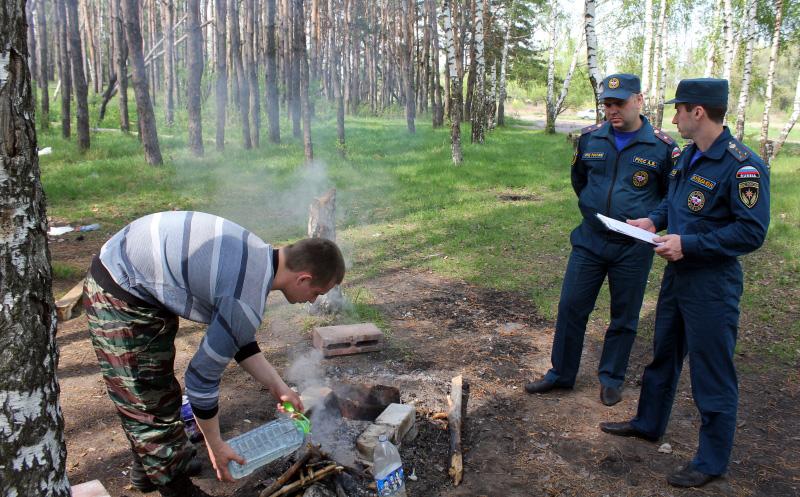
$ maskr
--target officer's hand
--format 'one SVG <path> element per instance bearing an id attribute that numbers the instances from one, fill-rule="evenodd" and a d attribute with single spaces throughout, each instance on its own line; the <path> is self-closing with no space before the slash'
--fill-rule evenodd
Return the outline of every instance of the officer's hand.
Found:
<path id="1" fill-rule="evenodd" d="M 231 482 L 235 481 L 228 470 L 228 463 L 232 460 L 242 465 L 246 464 L 245 458 L 238 454 L 225 442 L 220 439 L 215 443 L 211 443 L 207 442 L 207 446 L 210 459 L 215 470 L 219 480 L 224 481 Z"/>
<path id="2" fill-rule="evenodd" d="M 629 218 L 626 222 L 631 225 L 654 233 L 656 232 L 655 226 L 650 218 L 644 217 L 646 218 L 640 218 L 631 220 Z"/>
<path id="3" fill-rule="evenodd" d="M 652 240 L 660 245 L 655 248 L 655 252 L 660 256 L 668 261 L 673 262 L 677 261 L 683 258 L 680 235 L 670 234 L 659 237 L 656 237 Z"/>

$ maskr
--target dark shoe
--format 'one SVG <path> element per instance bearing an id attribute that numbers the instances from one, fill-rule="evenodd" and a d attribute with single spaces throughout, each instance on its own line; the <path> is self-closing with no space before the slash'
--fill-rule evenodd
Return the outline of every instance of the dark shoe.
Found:
<path id="1" fill-rule="evenodd" d="M 162 486 L 158 486 L 158 490 L 162 497 L 212 497 L 211 495 L 205 492 L 194 484 L 186 474 L 182 474 L 167 484 Z"/>
<path id="2" fill-rule="evenodd" d="M 530 394 L 541 393 L 545 393 L 550 391 L 554 389 L 566 389 L 570 387 L 559 386 L 555 383 L 544 378 L 527 383 L 524 388 Z"/>
<path id="3" fill-rule="evenodd" d="M 601 385 L 600 398 L 602 403 L 607 406 L 612 406 L 616 404 L 621 401 L 621 394 L 620 389 L 603 385 Z"/>
<path id="4" fill-rule="evenodd" d="M 187 465 L 184 471 L 185 474 L 190 477 L 197 476 L 202 472 L 202 463 L 198 460 L 196 458 L 192 458 Z"/>
<path id="5" fill-rule="evenodd" d="M 719 477 L 719 475 L 711 475 L 703 473 L 695 469 L 691 464 L 687 464 L 685 467 L 667 476 L 667 481 L 671 486 L 687 488 L 703 486 Z"/>
<path id="6" fill-rule="evenodd" d="M 658 437 L 654 437 L 638 430 L 632 426 L 630 422 L 603 422 L 599 425 L 602 432 L 618 436 L 640 438 L 649 441 L 654 442 L 658 440 Z"/>

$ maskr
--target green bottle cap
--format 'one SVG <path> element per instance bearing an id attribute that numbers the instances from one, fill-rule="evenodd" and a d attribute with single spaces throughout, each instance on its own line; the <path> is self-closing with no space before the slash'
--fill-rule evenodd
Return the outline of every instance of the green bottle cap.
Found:
<path id="1" fill-rule="evenodd" d="M 282 403 L 282 406 L 286 412 L 290 413 L 292 419 L 298 427 L 302 430 L 305 435 L 309 434 L 311 430 L 311 422 L 304 414 L 297 411 L 291 402 L 286 401 Z"/>

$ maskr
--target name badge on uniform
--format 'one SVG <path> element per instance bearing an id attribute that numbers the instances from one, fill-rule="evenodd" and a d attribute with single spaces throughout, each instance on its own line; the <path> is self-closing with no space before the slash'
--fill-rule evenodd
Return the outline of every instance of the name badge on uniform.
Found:
<path id="1" fill-rule="evenodd" d="M 693 174 L 690 178 L 690 182 L 691 181 L 710 190 L 712 190 L 716 187 L 717 183 L 716 181 L 706 178 L 697 174 Z"/>
<path id="2" fill-rule="evenodd" d="M 634 156 L 632 161 L 634 165 L 644 166 L 657 169 L 659 167 L 659 163 L 655 160 L 644 158 L 645 157 Z"/>
<path id="3" fill-rule="evenodd" d="M 607 153 L 603 152 L 584 152 L 581 157 L 583 161 L 590 160 L 604 160 Z"/>

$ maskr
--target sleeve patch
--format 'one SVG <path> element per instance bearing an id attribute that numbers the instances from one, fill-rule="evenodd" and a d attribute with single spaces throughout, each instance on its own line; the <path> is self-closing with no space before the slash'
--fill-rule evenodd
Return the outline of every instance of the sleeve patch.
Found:
<path id="1" fill-rule="evenodd" d="M 676 144 L 672 150 L 671 154 L 671 158 L 674 160 L 676 160 L 681 154 L 681 150 Z"/>
<path id="2" fill-rule="evenodd" d="M 736 179 L 760 179 L 760 174 L 757 168 L 752 166 L 748 165 L 740 168 L 736 173 Z"/>
<path id="3" fill-rule="evenodd" d="M 759 182 L 755 181 L 743 181 L 738 184 L 739 197 L 742 202 L 747 208 L 752 209 L 757 204 L 759 197 Z"/>

